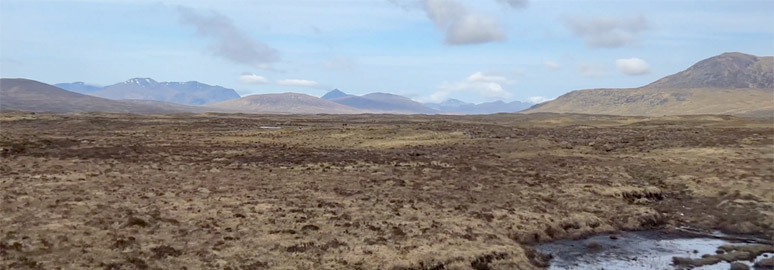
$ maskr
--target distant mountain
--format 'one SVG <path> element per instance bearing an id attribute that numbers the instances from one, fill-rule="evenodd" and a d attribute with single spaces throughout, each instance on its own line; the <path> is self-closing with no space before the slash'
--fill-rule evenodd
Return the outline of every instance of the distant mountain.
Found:
<path id="1" fill-rule="evenodd" d="M 526 109 L 533 105 L 530 103 L 515 101 L 507 103 L 502 101 L 489 102 L 477 104 L 468 103 L 454 99 L 450 99 L 440 103 L 426 103 L 426 105 L 443 113 L 456 114 L 482 114 L 505 113 L 509 113 L 518 112 Z"/>
<path id="2" fill-rule="evenodd" d="M 434 114 L 439 112 L 423 104 L 402 96 L 385 93 L 372 93 L 361 96 L 348 96 L 331 99 L 331 101 L 354 108 L 379 113 L 413 114 Z"/>
<path id="3" fill-rule="evenodd" d="M 448 99 L 444 101 L 439 103 L 424 103 L 424 105 L 436 110 L 443 112 L 454 112 L 467 107 L 475 106 L 477 104 L 465 102 L 455 99 Z"/>
<path id="4" fill-rule="evenodd" d="M 293 93 L 283 93 L 281 94 L 271 94 L 253 95 L 209 105 L 208 107 L 223 109 L 236 110 L 251 113 L 277 113 L 300 114 L 345 114 L 364 113 L 365 111 L 339 104 L 335 102 L 303 94 Z"/>
<path id="5" fill-rule="evenodd" d="M 0 79 L 0 110 L 12 110 L 46 112 L 105 112 L 128 113 L 173 113 L 187 111 L 178 109 L 119 101 L 111 100 L 77 93 L 69 91 L 50 85 L 36 81 L 25 79 Z"/>
<path id="6" fill-rule="evenodd" d="M 91 85 L 89 85 L 83 82 L 74 82 L 72 83 L 65 83 L 55 84 L 54 86 L 73 92 L 84 94 L 89 94 L 93 93 L 102 89 L 102 87 Z"/>
<path id="7" fill-rule="evenodd" d="M 105 87 L 97 91 L 91 92 L 89 94 L 100 97 L 118 100 L 129 99 L 152 100 L 169 102 L 188 105 L 202 105 L 220 102 L 232 99 L 236 99 L 240 97 L 235 90 L 217 86 L 213 86 L 193 81 L 185 82 L 158 82 L 149 78 L 134 78 L 124 82 Z"/>
<path id="8" fill-rule="evenodd" d="M 352 95 L 347 94 L 343 92 L 338 89 L 335 89 L 331 91 L 322 96 L 321 98 L 326 100 L 330 100 L 338 98 L 346 97 Z"/>
<path id="9" fill-rule="evenodd" d="M 574 113 L 654 116 L 693 114 L 725 114 L 755 116 L 774 116 L 774 57 L 760 57 L 739 53 L 725 53 L 701 61 L 683 71 L 663 78 L 643 87 L 630 89 L 597 89 L 572 91 L 552 101 L 536 105 L 525 111 L 526 113 L 541 112 Z"/>

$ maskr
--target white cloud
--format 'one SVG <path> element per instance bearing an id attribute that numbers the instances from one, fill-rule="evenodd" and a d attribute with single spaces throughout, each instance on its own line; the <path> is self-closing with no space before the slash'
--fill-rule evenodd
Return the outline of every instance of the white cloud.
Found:
<path id="1" fill-rule="evenodd" d="M 429 17 L 438 28 L 444 29 L 450 24 L 468 13 L 467 8 L 459 2 L 452 0 L 423 0 L 424 7 L 428 17 Z"/>
<path id="2" fill-rule="evenodd" d="M 307 87 L 314 87 L 319 85 L 317 82 L 309 80 L 297 79 L 284 79 L 286 80 L 281 80 L 277 81 L 277 84 L 283 86 L 288 86 Z"/>
<path id="3" fill-rule="evenodd" d="M 649 24 L 646 18 L 642 15 L 637 15 L 628 17 L 604 17 L 586 18 L 578 17 L 570 18 L 565 21 L 566 25 L 575 35 L 584 39 L 587 46 L 593 48 L 616 48 L 636 44 L 639 39 L 639 34 L 649 28 Z"/>
<path id="4" fill-rule="evenodd" d="M 546 61 L 545 63 L 544 61 L 544 66 L 549 69 L 553 70 L 557 70 L 561 69 L 562 65 L 558 63 L 553 61 Z"/>
<path id="5" fill-rule="evenodd" d="M 650 71 L 649 65 L 643 59 L 637 58 L 630 58 L 626 59 L 617 59 L 615 62 L 618 69 L 621 72 L 628 75 L 639 75 L 648 74 Z"/>
<path id="6" fill-rule="evenodd" d="M 478 44 L 505 40 L 506 36 L 498 20 L 494 18 L 474 13 L 467 7 L 461 3 L 455 0 L 422 0 L 424 9 L 428 17 L 438 29 L 445 31 L 445 44 L 458 45 Z"/>
<path id="7" fill-rule="evenodd" d="M 269 63 L 276 62 L 280 59 L 278 51 L 262 42 L 251 39 L 250 37 L 235 27 L 229 17 L 215 12 L 210 12 L 210 14 L 203 14 L 187 7 L 179 6 L 177 10 L 180 16 L 180 22 L 184 24 L 195 26 L 198 35 L 210 38 L 212 43 L 208 48 L 216 56 L 222 57 L 235 63 L 243 64 L 253 66 Z"/>
<path id="8" fill-rule="evenodd" d="M 576 71 L 583 76 L 592 78 L 597 77 L 601 77 L 607 74 L 607 73 L 603 67 L 597 64 L 591 63 L 582 63 L 576 66 Z"/>
<path id="9" fill-rule="evenodd" d="M 529 0 L 498 0 L 498 1 L 509 5 L 510 7 L 515 8 L 524 8 L 528 6 Z"/>
<path id="10" fill-rule="evenodd" d="M 554 98 L 548 98 L 540 96 L 534 96 L 528 98 L 529 102 L 536 104 L 537 104 L 553 100 Z"/>
<path id="11" fill-rule="evenodd" d="M 253 74 L 244 74 L 239 77 L 240 82 L 244 83 L 245 84 L 265 84 L 270 82 L 265 78 L 265 77 Z"/>
<path id="12" fill-rule="evenodd" d="M 451 23 L 446 33 L 445 43 L 454 45 L 477 44 L 505 40 L 505 34 L 499 23 L 496 19 L 474 14 L 469 14 Z"/>
<path id="13" fill-rule="evenodd" d="M 465 80 L 459 82 L 453 83 L 444 82 L 439 86 L 437 91 L 422 100 L 426 102 L 442 102 L 449 98 L 452 94 L 462 92 L 470 92 L 489 100 L 507 99 L 513 96 L 512 94 L 503 88 L 503 84 L 509 84 L 513 82 L 505 77 L 487 74 L 482 72 L 477 72 L 467 77 Z"/>
<path id="14" fill-rule="evenodd" d="M 467 77 L 466 81 L 473 83 L 479 82 L 488 83 L 512 83 L 512 81 L 503 76 L 501 76 L 490 74 L 486 74 L 482 72 L 477 72 Z"/>

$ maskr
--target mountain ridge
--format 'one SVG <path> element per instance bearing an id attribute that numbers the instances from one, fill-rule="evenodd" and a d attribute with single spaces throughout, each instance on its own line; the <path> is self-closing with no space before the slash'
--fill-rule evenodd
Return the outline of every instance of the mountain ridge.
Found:
<path id="1" fill-rule="evenodd" d="M 374 113 L 416 114 L 432 114 L 439 112 L 420 103 L 403 96 L 387 93 L 377 92 L 359 96 L 347 94 L 337 89 L 335 89 L 322 96 L 333 102 L 360 110 L 368 111 Z"/>
<path id="2" fill-rule="evenodd" d="M 576 90 L 565 94 L 552 101 L 538 104 L 524 111 L 526 113 L 546 112 L 561 113 L 576 113 L 648 116 L 691 114 L 720 114 L 773 116 L 774 112 L 774 57 L 761 57 L 739 53 L 723 53 L 700 61 L 683 71 L 670 75 L 638 88 L 619 89 L 611 88 Z"/>
<path id="3" fill-rule="evenodd" d="M 55 84 L 55 86 L 75 92 L 115 100 L 135 99 L 136 100 L 152 100 L 170 102 L 185 105 L 204 105 L 238 98 L 240 97 L 235 90 L 215 85 L 210 85 L 196 81 L 178 82 L 160 82 L 148 77 L 138 77 L 104 87 L 93 86 L 80 82 Z"/>
<path id="4" fill-rule="evenodd" d="M 642 87 L 643 88 L 671 88 L 675 89 L 686 88 L 774 88 L 774 57 L 769 56 L 760 57 L 752 55 L 735 52 L 727 52 L 698 62 L 687 69 L 665 77 Z"/>
<path id="5" fill-rule="evenodd" d="M 46 112 L 104 112 L 127 113 L 177 113 L 182 111 L 163 107 L 159 107 L 142 104 L 136 104 L 97 97 L 73 92 L 40 82 L 28 79 L 14 78 L 0 78 L 0 110 L 12 110 Z"/>

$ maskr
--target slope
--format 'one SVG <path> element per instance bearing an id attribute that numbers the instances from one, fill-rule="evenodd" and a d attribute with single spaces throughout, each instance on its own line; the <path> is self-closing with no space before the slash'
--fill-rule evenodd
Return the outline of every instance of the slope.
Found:
<path id="1" fill-rule="evenodd" d="M 597 89 L 572 91 L 552 101 L 536 105 L 525 111 L 526 113 L 545 112 L 603 114 L 649 116 L 698 114 L 726 114 L 752 116 L 772 116 L 774 112 L 774 57 L 760 57 L 738 53 L 725 53 L 701 61 L 685 70 L 661 79 L 643 87 L 630 89 Z"/>

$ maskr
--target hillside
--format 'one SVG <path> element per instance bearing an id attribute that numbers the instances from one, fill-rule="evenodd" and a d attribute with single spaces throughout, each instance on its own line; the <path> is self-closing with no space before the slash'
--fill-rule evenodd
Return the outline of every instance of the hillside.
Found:
<path id="1" fill-rule="evenodd" d="M 663 78 L 644 87 L 645 88 L 665 89 L 666 88 L 674 89 L 695 88 L 753 88 L 774 89 L 774 57 L 759 57 L 752 55 L 737 53 L 725 53 L 714 57 L 700 61 L 686 70 Z"/>
<path id="2" fill-rule="evenodd" d="M 111 100 L 72 92 L 50 85 L 36 81 L 25 79 L 0 79 L 0 110 L 13 110 L 47 112 L 106 112 L 129 113 L 165 113 L 182 112 L 187 111 L 173 108 L 168 108 L 144 104 Z"/>
<path id="3" fill-rule="evenodd" d="M 362 113 L 367 112 L 353 108 L 330 101 L 303 94 L 293 93 L 283 93 L 279 94 L 269 94 L 253 95 L 209 105 L 208 107 L 233 110 L 251 113 L 276 113 L 299 114 L 339 114 Z"/>
<path id="4" fill-rule="evenodd" d="M 150 78 L 134 78 L 124 82 L 108 86 L 96 91 L 93 91 L 88 94 L 100 97 L 117 100 L 131 99 L 163 101 L 187 105 L 204 105 L 238 98 L 240 97 L 235 90 L 201 83 L 195 81 L 183 82 L 158 82 Z"/>
<path id="5" fill-rule="evenodd" d="M 738 53 L 724 53 L 724 54 L 703 60 L 683 71 L 666 77 L 643 87 L 628 89 L 596 89 L 572 91 L 552 101 L 537 105 L 525 111 L 526 113 L 545 112 L 650 116 L 700 114 L 726 114 L 752 116 L 774 116 L 774 57 L 760 57 Z"/>

